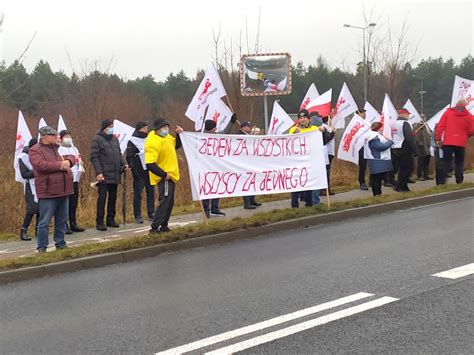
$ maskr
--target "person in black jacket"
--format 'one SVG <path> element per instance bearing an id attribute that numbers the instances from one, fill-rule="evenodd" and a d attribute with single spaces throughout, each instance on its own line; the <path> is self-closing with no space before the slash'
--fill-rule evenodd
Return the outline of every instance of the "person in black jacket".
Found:
<path id="1" fill-rule="evenodd" d="M 28 234 L 29 227 L 34 216 L 36 216 L 35 236 L 36 236 L 39 217 L 39 207 L 34 184 L 34 174 L 28 155 L 29 149 L 37 143 L 38 139 L 34 136 L 29 142 L 28 146 L 24 148 L 22 153 L 18 158 L 19 167 L 21 175 L 25 182 L 24 191 L 26 208 L 26 212 L 20 232 L 20 239 L 27 241 L 31 240 Z"/>
<path id="2" fill-rule="evenodd" d="M 118 228 L 119 224 L 115 221 L 116 209 L 117 189 L 120 182 L 123 171 L 128 168 L 124 161 L 121 154 L 119 142 L 113 133 L 113 121 L 109 119 L 104 119 L 101 123 L 100 129 L 91 142 L 90 160 L 95 170 L 98 189 L 96 224 L 97 230 L 103 231 L 107 230 L 107 226 Z M 107 209 L 106 224 L 104 224 L 104 216 L 106 200 L 107 200 Z"/>
<path id="3" fill-rule="evenodd" d="M 417 149 L 416 149 L 414 133 L 408 120 L 410 113 L 407 109 L 400 109 L 398 119 L 393 124 L 392 129 L 392 133 L 394 144 L 392 159 L 397 161 L 398 173 L 398 180 L 394 188 L 395 191 L 402 192 L 409 192 L 408 184 L 410 176 L 413 170 L 414 164 L 413 157 L 417 157 Z"/>
<path id="4" fill-rule="evenodd" d="M 154 187 L 150 184 L 149 173 L 145 163 L 144 148 L 145 140 L 148 135 L 148 124 L 139 120 L 135 125 L 135 130 L 127 145 L 126 156 L 127 163 L 132 168 L 134 197 L 133 204 L 133 210 L 136 223 L 143 223 L 141 208 L 143 190 L 146 189 L 146 202 L 148 218 L 151 222 L 153 220 L 154 210 Z"/>

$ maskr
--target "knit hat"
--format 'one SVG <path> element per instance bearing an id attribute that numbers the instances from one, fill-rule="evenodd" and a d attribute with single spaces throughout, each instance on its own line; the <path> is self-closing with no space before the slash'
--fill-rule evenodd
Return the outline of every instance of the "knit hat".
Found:
<path id="1" fill-rule="evenodd" d="M 40 137 L 45 137 L 43 136 L 50 135 L 57 136 L 57 131 L 53 128 L 49 126 L 43 126 L 39 131 Z"/>
<path id="2" fill-rule="evenodd" d="M 153 128 L 154 130 L 158 130 L 163 127 L 167 125 L 169 126 L 169 122 L 166 119 L 162 118 L 158 118 L 154 120 L 153 124 Z"/>
<path id="3" fill-rule="evenodd" d="M 363 109 L 359 109 L 355 112 L 359 115 L 362 113 L 366 112 L 366 110 L 362 108 Z"/>
<path id="4" fill-rule="evenodd" d="M 143 128 L 148 126 L 148 124 L 147 123 L 142 121 L 138 121 L 135 126 L 135 129 L 138 130 L 139 130 Z"/>
<path id="5" fill-rule="evenodd" d="M 213 120 L 206 120 L 205 123 L 205 131 L 210 131 L 214 129 L 217 125 L 215 121 Z"/>
<path id="6" fill-rule="evenodd" d="M 36 143 L 37 145 L 38 140 L 37 137 L 32 137 L 34 138 L 31 138 L 28 144 L 28 148 L 30 148 L 34 146 Z"/>
<path id="7" fill-rule="evenodd" d="M 302 111 L 301 109 L 298 113 L 298 118 L 305 116 L 305 117 L 309 118 L 309 114 L 308 110 L 304 109 Z"/>
<path id="8" fill-rule="evenodd" d="M 314 116 L 318 117 L 321 117 L 318 111 L 314 111 L 309 114 L 309 118 L 316 117 Z"/>
<path id="9" fill-rule="evenodd" d="M 399 110 L 398 113 L 401 114 L 410 114 L 410 113 L 407 109 L 403 108 Z"/>
<path id="10" fill-rule="evenodd" d="M 70 136 L 71 132 L 68 130 L 61 130 L 59 134 L 59 135 L 61 139 L 62 140 L 64 136 L 69 134 Z"/>
<path id="11" fill-rule="evenodd" d="M 107 118 L 107 119 L 102 120 L 101 123 L 100 127 L 101 129 L 99 130 L 104 130 L 108 127 L 112 125 L 113 125 L 113 121 L 112 120 Z"/>
<path id="12" fill-rule="evenodd" d="M 244 121 L 242 122 L 241 123 L 241 128 L 248 127 L 253 127 L 254 125 L 249 121 Z"/>
<path id="13" fill-rule="evenodd" d="M 377 131 L 384 125 L 380 122 L 373 122 L 371 125 L 371 130 L 373 131 Z"/>

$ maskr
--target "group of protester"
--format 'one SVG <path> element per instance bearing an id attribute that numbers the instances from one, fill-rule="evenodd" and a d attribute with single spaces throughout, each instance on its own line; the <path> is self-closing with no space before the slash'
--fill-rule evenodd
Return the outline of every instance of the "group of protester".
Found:
<path id="1" fill-rule="evenodd" d="M 104 119 L 97 134 L 91 139 L 90 160 L 94 169 L 98 191 L 96 215 L 96 229 L 100 231 L 119 227 L 116 218 L 117 190 L 125 171 L 131 170 L 133 177 L 133 209 L 135 221 L 140 224 L 144 222 L 142 215 L 142 196 L 145 189 L 147 218 L 151 223 L 150 235 L 170 231 L 168 224 L 174 204 L 174 195 L 180 176 L 176 150 L 181 147 L 180 133 L 184 130 L 176 125 L 175 135 L 170 134 L 170 123 L 164 118 L 154 119 L 151 129 L 146 122 L 138 121 L 124 155 L 122 156 L 118 139 L 114 136 L 114 122 L 110 119 Z M 384 137 L 381 122 L 373 122 L 364 146 L 359 154 L 359 181 L 361 189 L 366 190 L 365 171 L 367 165 L 370 173 L 370 183 L 374 196 L 382 194 L 382 180 L 387 187 L 393 185 L 396 191 L 409 191 L 408 185 L 413 168 L 414 157 L 418 156 L 418 176 L 420 180 L 429 179 L 430 144 L 433 140 L 436 160 L 436 184 L 445 184 L 454 156 L 456 183 L 463 183 L 464 150 L 469 136 L 474 134 L 474 119 L 466 109 L 466 100 L 459 100 L 456 106 L 447 110 L 439 122 L 431 139 L 426 123 L 414 128 L 408 121 L 409 113 L 406 109 L 399 110 L 399 116 L 392 128 L 392 138 Z M 46 125 L 39 130 L 39 140 L 33 137 L 18 159 L 22 177 L 26 180 L 25 189 L 26 212 L 20 235 L 21 240 L 30 240 L 28 230 L 32 220 L 36 215 L 37 252 L 45 252 L 48 246 L 48 228 L 54 216 L 54 240 L 56 249 L 66 248 L 65 235 L 85 230 L 77 224 L 76 215 L 80 180 L 83 170 L 81 157 L 73 142 L 72 133 L 66 129 L 60 132 Z M 297 208 L 301 200 L 307 207 L 320 202 L 320 195 L 326 193 L 332 194 L 329 183 L 331 164 L 335 154 L 335 131 L 332 127 L 330 117 L 320 117 L 318 113 L 302 110 L 288 134 L 298 134 L 318 130 L 322 132 L 326 159 L 326 169 L 329 190 L 293 192 L 291 196 L 291 207 Z M 238 122 L 235 113 L 228 126 L 222 132 L 216 132 L 216 122 L 209 120 L 204 121 L 203 132 L 227 134 L 237 121 L 239 125 L 239 134 L 259 134 L 252 122 Z M 226 215 L 219 209 L 219 199 L 202 200 L 206 217 Z M 252 196 L 245 196 L 243 200 L 245 209 L 254 209 L 262 205 Z M 155 209 L 155 186 L 158 186 L 158 204 Z M 365 119 L 365 110 L 359 110 L 358 114 Z"/>

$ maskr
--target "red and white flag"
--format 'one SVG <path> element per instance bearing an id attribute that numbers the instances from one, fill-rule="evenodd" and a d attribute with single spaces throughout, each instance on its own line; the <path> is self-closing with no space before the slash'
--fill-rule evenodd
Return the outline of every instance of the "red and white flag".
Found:
<path id="1" fill-rule="evenodd" d="M 456 75 L 455 78 L 452 97 L 451 107 L 454 107 L 457 101 L 462 98 L 466 99 L 467 103 L 467 110 L 472 114 L 474 114 L 474 80 L 470 80 Z"/>
<path id="2" fill-rule="evenodd" d="M 345 118 L 358 110 L 357 105 L 346 83 L 344 81 L 338 100 L 334 109 L 334 115 L 332 119 L 334 129 L 335 128 L 345 128 Z"/>
<path id="3" fill-rule="evenodd" d="M 337 158 L 343 160 L 348 161 L 358 165 L 359 157 L 359 151 L 364 145 L 367 134 L 371 132 L 369 123 L 361 117 L 359 115 L 355 114 L 347 126 L 343 134 L 339 145 Z"/>
<path id="4" fill-rule="evenodd" d="M 418 123 L 422 123 L 423 121 L 422 117 L 421 116 L 416 109 L 414 105 L 411 101 L 409 98 L 403 107 L 404 108 L 410 112 L 409 118 L 408 121 L 411 125 Z"/>
<path id="5" fill-rule="evenodd" d="M 289 115 L 288 115 L 277 101 L 274 101 L 273 109 L 270 122 L 269 127 L 268 135 L 281 135 L 286 131 L 293 126 L 294 122 Z"/>
<path id="6" fill-rule="evenodd" d="M 216 124 L 216 131 L 221 132 L 227 127 L 231 120 L 233 113 L 228 107 L 220 98 L 215 98 L 210 104 L 206 116 L 206 120 L 213 120 Z M 204 131 L 204 120 L 199 123 L 199 125 L 197 121 L 195 124 L 196 131 Z"/>
<path id="7" fill-rule="evenodd" d="M 396 121 L 398 117 L 398 113 L 390 99 L 388 95 L 389 94 L 385 94 L 384 102 L 383 103 L 382 114 L 380 118 L 380 122 L 382 123 L 383 127 L 383 135 L 388 138 L 392 137 L 392 124 Z"/>
<path id="8" fill-rule="evenodd" d="M 309 103 L 313 101 L 318 97 L 320 96 L 318 91 L 314 83 L 312 83 L 309 88 L 300 106 L 300 110 L 306 109 Z"/>
<path id="9" fill-rule="evenodd" d="M 437 113 L 431 118 L 426 123 L 430 130 L 434 132 L 435 128 L 435 127 L 439 122 L 441 118 L 446 111 L 450 106 L 449 104 Z"/>
<path id="10" fill-rule="evenodd" d="M 330 89 L 310 102 L 307 106 L 306 109 L 310 113 L 317 111 L 321 117 L 325 117 L 330 115 L 331 107 L 332 93 L 332 89 Z"/>
<path id="11" fill-rule="evenodd" d="M 206 108 L 208 107 L 212 100 L 226 96 L 226 92 L 219 75 L 216 69 L 211 66 L 207 71 L 194 96 L 186 111 L 185 115 L 193 121 L 196 122 L 202 120 L 204 116 Z"/>
<path id="12" fill-rule="evenodd" d="M 113 122 L 114 130 L 114 135 L 119 141 L 122 156 L 125 152 L 127 147 L 128 142 L 132 136 L 134 132 L 134 128 L 125 123 L 124 123 L 117 119 L 116 118 Z"/>
<path id="13" fill-rule="evenodd" d="M 15 180 L 18 182 L 25 182 L 21 175 L 19 167 L 18 158 L 22 152 L 25 146 L 28 146 L 29 142 L 32 138 L 30 131 L 27 125 L 23 115 L 21 111 L 19 111 L 16 138 L 16 142 L 14 158 L 14 162 L 13 166 L 15 170 Z"/>
<path id="14" fill-rule="evenodd" d="M 366 120 L 371 123 L 380 121 L 380 116 L 381 116 L 373 106 L 367 101 L 366 100 L 364 107 L 364 108 L 366 111 Z"/>

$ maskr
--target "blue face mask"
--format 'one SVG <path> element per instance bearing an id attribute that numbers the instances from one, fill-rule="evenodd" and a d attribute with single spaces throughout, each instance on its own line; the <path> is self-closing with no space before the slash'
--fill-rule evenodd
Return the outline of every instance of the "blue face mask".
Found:
<path id="1" fill-rule="evenodd" d="M 159 133 L 160 136 L 164 138 L 165 137 L 169 134 L 169 130 L 161 130 Z"/>
<path id="2" fill-rule="evenodd" d="M 114 131 L 113 127 L 110 127 L 106 129 L 105 133 L 108 135 L 113 135 Z"/>

